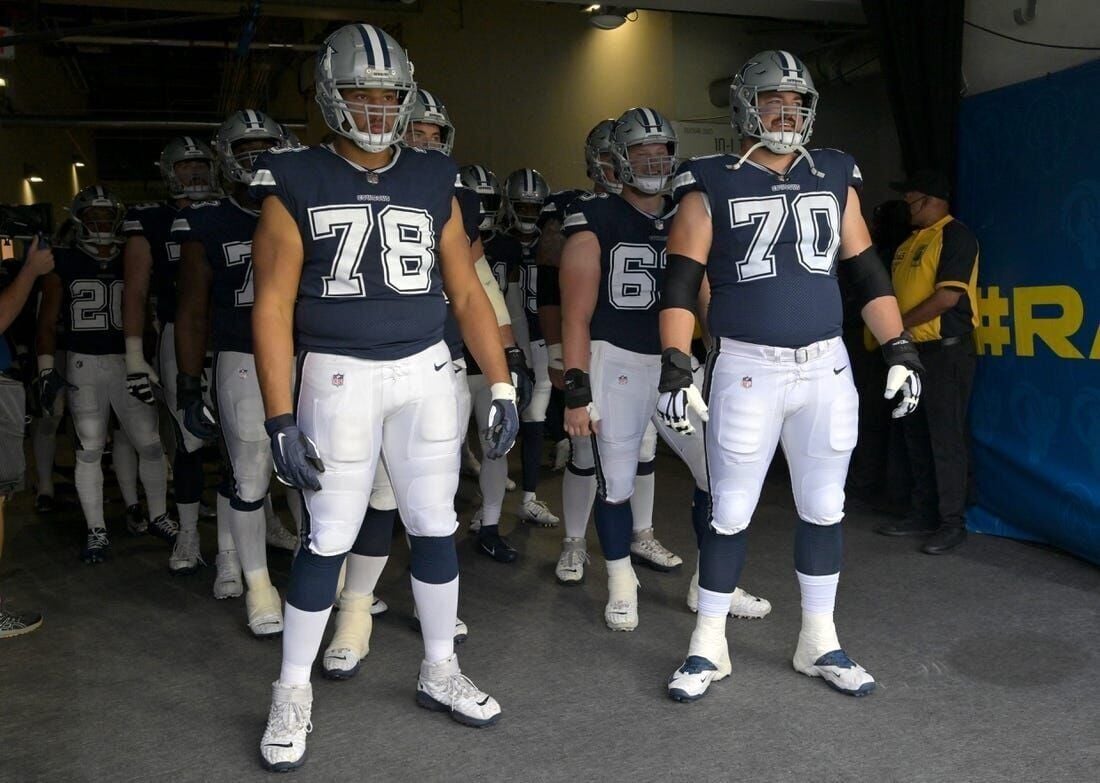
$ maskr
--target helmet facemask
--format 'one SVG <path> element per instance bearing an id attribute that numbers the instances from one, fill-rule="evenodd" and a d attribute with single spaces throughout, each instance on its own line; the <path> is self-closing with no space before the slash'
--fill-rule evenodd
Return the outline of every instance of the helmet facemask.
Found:
<path id="1" fill-rule="evenodd" d="M 109 260 L 118 255 L 123 239 L 120 233 L 124 215 L 124 211 L 121 204 L 111 199 L 96 199 L 92 203 L 73 212 L 71 217 L 76 227 L 76 244 L 87 254 L 99 259 Z"/>
<path id="2" fill-rule="evenodd" d="M 731 88 L 731 105 L 738 106 L 745 116 L 738 127 L 742 135 L 758 139 L 767 149 L 776 154 L 787 154 L 799 151 L 808 143 L 812 133 L 818 93 L 811 88 L 790 88 L 779 85 L 762 87 L 735 83 Z M 802 106 L 779 104 L 773 110 L 766 106 L 762 108 L 759 104 L 760 95 L 771 92 L 796 92 L 802 96 Z M 768 130 L 769 121 L 778 110 L 780 122 L 791 125 L 790 129 Z"/>
<path id="3" fill-rule="evenodd" d="M 391 87 L 355 82 L 335 86 L 324 96 L 338 118 L 338 125 L 328 125 L 335 132 L 348 138 L 364 151 L 375 153 L 381 152 L 403 140 L 412 112 L 414 91 L 410 88 L 403 91 L 395 90 L 398 99 L 392 104 L 374 104 L 346 100 L 343 96 L 343 91 L 370 89 L 393 90 Z M 379 132 L 370 132 L 372 121 L 382 126 Z M 318 85 L 318 99 L 320 102 L 322 85 Z M 360 123 L 366 127 L 365 131 L 361 129 Z"/>

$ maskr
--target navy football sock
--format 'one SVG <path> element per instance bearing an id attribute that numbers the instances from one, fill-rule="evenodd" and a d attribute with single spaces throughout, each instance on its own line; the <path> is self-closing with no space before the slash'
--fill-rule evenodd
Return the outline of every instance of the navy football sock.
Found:
<path id="1" fill-rule="evenodd" d="M 544 433 L 544 422 L 521 422 L 522 454 L 522 479 L 523 491 L 533 493 L 537 490 L 542 453 Z"/>

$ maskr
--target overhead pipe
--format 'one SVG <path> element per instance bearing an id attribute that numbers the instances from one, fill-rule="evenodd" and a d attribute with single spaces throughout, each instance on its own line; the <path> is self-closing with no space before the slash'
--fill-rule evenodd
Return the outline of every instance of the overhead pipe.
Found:
<path id="1" fill-rule="evenodd" d="M 81 35 L 61 37 L 60 42 L 79 45 L 129 46 L 127 45 L 184 48 L 210 48 L 228 50 L 239 48 L 237 42 L 231 41 L 173 39 L 159 38 Z M 272 42 L 250 42 L 248 49 L 253 50 L 281 50 L 301 52 L 314 52 L 321 48 L 319 44 L 282 43 Z"/>
<path id="2" fill-rule="evenodd" d="M 0 115 L 0 127 L 53 127 L 86 128 L 143 129 L 157 130 L 162 129 L 195 130 L 216 130 L 223 121 L 181 120 L 155 120 L 149 119 L 141 120 L 79 117 L 55 115 Z M 300 119 L 281 123 L 288 128 L 299 130 L 307 128 L 306 120 Z"/>

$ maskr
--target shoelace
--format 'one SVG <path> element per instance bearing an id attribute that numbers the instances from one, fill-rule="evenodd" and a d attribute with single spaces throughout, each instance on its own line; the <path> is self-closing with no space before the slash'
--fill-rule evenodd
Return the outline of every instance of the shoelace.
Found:
<path id="1" fill-rule="evenodd" d="M 162 531 L 174 533 L 179 533 L 179 528 L 178 523 L 165 515 L 163 515 L 149 523 L 153 526 Z"/>
<path id="2" fill-rule="evenodd" d="M 674 554 L 655 539 L 648 539 L 637 542 L 638 546 L 648 553 L 667 559 L 671 559 Z"/>
<path id="3" fill-rule="evenodd" d="M 292 702 L 277 702 L 272 705 L 269 721 L 269 726 L 274 734 L 281 735 L 292 735 L 304 729 L 307 734 L 312 732 L 313 728 L 310 715 L 312 705 L 304 705 Z"/>
<path id="4" fill-rule="evenodd" d="M 87 542 L 88 548 L 103 548 L 108 547 L 109 543 L 105 529 L 95 529 L 89 532 Z"/>
<path id="5" fill-rule="evenodd" d="M 577 570 L 583 565 L 590 562 L 590 557 L 586 550 L 572 550 L 566 554 L 566 559 L 565 568 L 568 570 Z"/>
<path id="6" fill-rule="evenodd" d="M 481 702 L 486 695 L 478 689 L 466 675 L 459 673 L 448 676 L 447 688 L 451 709 L 455 707 L 458 700 L 468 697 L 472 699 L 477 703 Z"/>
<path id="7" fill-rule="evenodd" d="M 535 517 L 551 516 L 552 515 L 547 504 L 541 500 L 534 500 L 526 504 L 535 508 L 530 514 Z"/>

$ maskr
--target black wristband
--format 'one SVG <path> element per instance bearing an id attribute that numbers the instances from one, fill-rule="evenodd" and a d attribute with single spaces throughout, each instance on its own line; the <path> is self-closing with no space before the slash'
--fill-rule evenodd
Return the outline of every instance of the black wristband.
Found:
<path id="1" fill-rule="evenodd" d="M 658 391 L 662 393 L 674 391 L 685 388 L 691 385 L 693 381 L 693 375 L 691 359 L 688 355 L 676 348 L 666 348 L 661 355 L 661 371 Z"/>
<path id="2" fill-rule="evenodd" d="M 522 350 L 516 346 L 509 346 L 505 348 L 506 363 L 510 371 L 514 371 L 527 370 L 526 358 Z"/>
<path id="3" fill-rule="evenodd" d="M 914 343 L 906 337 L 900 336 L 889 341 L 882 346 L 882 353 L 888 366 L 902 366 L 917 372 L 923 372 L 924 368 L 920 361 L 918 352 Z"/>
<path id="4" fill-rule="evenodd" d="M 288 427 L 296 427 L 296 420 L 293 414 L 285 413 L 265 420 L 264 424 L 265 430 L 269 436 L 273 436 L 279 431 Z"/>
<path id="5" fill-rule="evenodd" d="M 202 385 L 200 377 L 178 372 L 176 380 L 177 407 L 181 409 L 202 398 Z"/>
<path id="6" fill-rule="evenodd" d="M 577 368 L 571 368 L 565 371 L 563 382 L 565 407 L 572 409 L 583 408 L 592 402 L 592 397 L 589 377 L 588 373 Z"/>

